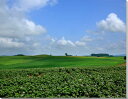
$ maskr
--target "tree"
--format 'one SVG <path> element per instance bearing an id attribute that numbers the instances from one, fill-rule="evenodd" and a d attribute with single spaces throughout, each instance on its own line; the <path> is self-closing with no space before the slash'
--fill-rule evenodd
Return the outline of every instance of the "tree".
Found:
<path id="1" fill-rule="evenodd" d="M 65 53 L 65 56 L 73 56 L 71 55 L 67 55 L 69 54 Z"/>
<path id="2" fill-rule="evenodd" d="M 124 60 L 126 60 L 126 56 L 124 56 Z"/>
<path id="3" fill-rule="evenodd" d="M 109 55 L 110 54 L 100 53 L 98 54 L 91 54 L 91 56 L 102 57 L 108 57 Z"/>
<path id="4" fill-rule="evenodd" d="M 18 55 L 13 55 L 16 56 L 26 56 L 22 54 L 16 54 Z"/>
<path id="5" fill-rule="evenodd" d="M 65 56 L 68 56 L 67 52 L 66 54 L 65 52 Z"/>

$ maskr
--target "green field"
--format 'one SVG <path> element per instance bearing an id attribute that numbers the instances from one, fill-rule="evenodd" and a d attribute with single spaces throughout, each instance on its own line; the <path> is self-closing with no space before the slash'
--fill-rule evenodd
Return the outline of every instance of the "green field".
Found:
<path id="1" fill-rule="evenodd" d="M 93 57 L 85 56 L 87 57 L 77 56 L 52 56 L 42 55 L 39 55 L 35 56 L 1 56 L 0 59 L 0 69 L 19 69 L 36 68 L 43 68 L 60 67 L 102 67 L 115 66 L 125 63 L 125 59 L 124 61 L 123 57 Z"/>
<path id="2" fill-rule="evenodd" d="M 42 55 L 39 55 L 35 56 L 0 56 L 0 97 L 25 97 L 29 98 L 34 97 L 81 97 L 113 97 L 113 98 L 120 97 L 126 97 L 126 71 L 125 60 L 121 57 L 93 57 L 85 56 L 87 57 L 81 56 L 54 56 Z"/>

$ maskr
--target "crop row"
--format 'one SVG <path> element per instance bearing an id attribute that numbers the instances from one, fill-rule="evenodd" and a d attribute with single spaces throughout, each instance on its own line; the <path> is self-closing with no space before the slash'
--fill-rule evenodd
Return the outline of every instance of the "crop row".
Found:
<path id="1" fill-rule="evenodd" d="M 126 75 L 125 66 L 120 67 L 98 68 L 93 69 L 91 68 L 64 68 L 44 69 L 36 69 L 16 70 L 0 70 L 0 97 L 24 97 L 28 98 L 37 97 L 64 97 L 75 97 L 73 98 L 80 97 L 114 97 L 112 98 L 119 97 L 125 97 L 126 95 Z"/>

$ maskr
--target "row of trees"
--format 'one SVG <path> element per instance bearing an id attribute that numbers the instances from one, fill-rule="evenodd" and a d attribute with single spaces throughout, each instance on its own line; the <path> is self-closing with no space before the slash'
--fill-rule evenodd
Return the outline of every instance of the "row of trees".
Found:
<path id="1" fill-rule="evenodd" d="M 100 54 L 91 54 L 91 56 L 102 57 L 106 57 L 113 56 L 108 54 L 102 53 L 98 53 Z"/>

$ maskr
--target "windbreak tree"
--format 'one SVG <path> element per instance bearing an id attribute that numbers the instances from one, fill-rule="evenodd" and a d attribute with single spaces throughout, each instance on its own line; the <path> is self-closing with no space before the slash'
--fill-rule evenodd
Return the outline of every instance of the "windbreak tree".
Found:
<path id="1" fill-rule="evenodd" d="M 101 53 L 97 54 L 91 54 L 91 56 L 102 57 L 106 57 L 111 56 L 109 54 Z"/>
<path id="2" fill-rule="evenodd" d="M 67 52 L 66 54 L 65 52 L 65 56 L 68 56 Z"/>
<path id="3" fill-rule="evenodd" d="M 65 53 L 65 56 L 73 56 L 71 55 L 67 55 L 69 54 Z"/>

